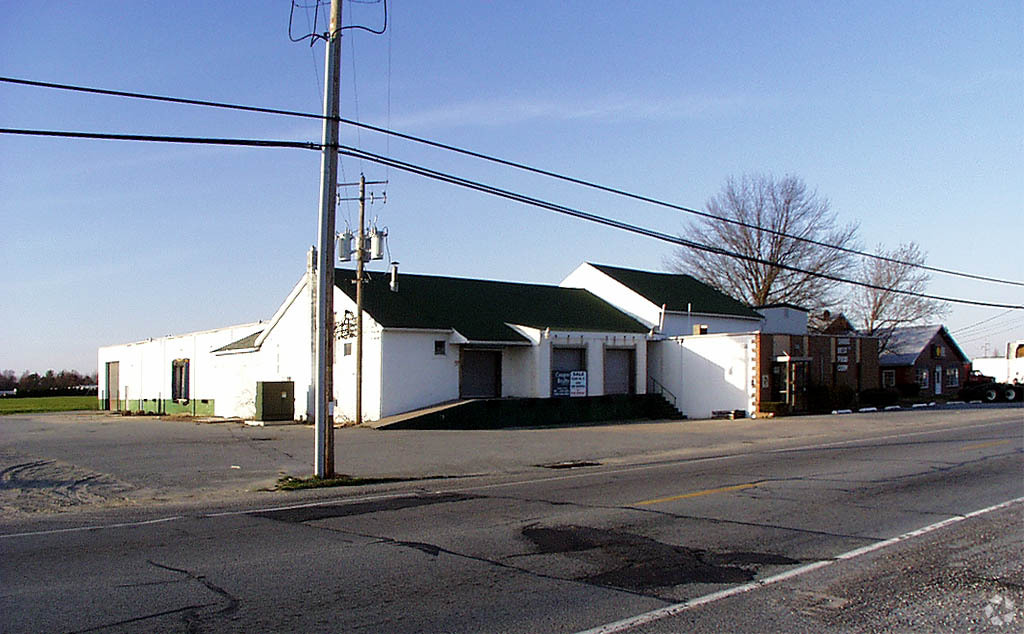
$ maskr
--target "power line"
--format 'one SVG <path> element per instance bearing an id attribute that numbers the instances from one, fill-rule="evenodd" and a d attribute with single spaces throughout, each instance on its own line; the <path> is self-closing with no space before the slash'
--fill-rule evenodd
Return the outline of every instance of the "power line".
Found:
<path id="1" fill-rule="evenodd" d="M 950 334 L 958 334 L 972 329 L 1005 316 L 1012 312 L 1015 309 L 1009 309 L 998 314 L 973 323 L 954 331 Z"/>
<path id="2" fill-rule="evenodd" d="M 323 145 L 319 143 L 283 140 L 247 139 L 148 135 L 119 134 L 90 132 L 38 130 L 0 128 L 0 134 L 9 134 L 31 136 L 131 141 L 211 145 L 306 149 L 319 151 L 323 149 Z"/>
<path id="3" fill-rule="evenodd" d="M 696 242 L 647 228 L 542 200 L 475 181 L 466 179 L 418 165 L 378 155 L 356 148 L 340 145 L 339 153 L 384 165 L 400 170 L 544 209 L 689 248 L 714 253 L 732 258 L 769 266 L 853 285 L 905 295 L 953 303 L 1001 308 L 1024 309 L 1024 306 L 955 298 L 890 288 L 774 262 L 717 247 Z"/>
<path id="4" fill-rule="evenodd" d="M 848 284 L 905 295 L 954 303 L 999 308 L 1024 309 L 1024 306 L 954 298 L 890 288 L 774 262 L 689 240 L 644 227 L 557 204 L 413 164 L 386 157 L 348 146 L 338 145 L 338 153 L 365 160 L 429 178 L 471 189 L 591 222 L 690 248 Z M 257 139 L 241 139 L 120 134 L 87 132 L 32 130 L 0 128 L 0 134 L 153 142 L 304 149 L 323 150 L 322 143 Z"/>
<path id="5" fill-rule="evenodd" d="M 337 117 L 339 123 L 356 127 L 506 166 L 620 196 L 706 218 L 859 256 L 948 275 L 1007 285 L 1024 286 L 1024 282 L 970 273 L 906 261 L 812 239 L 717 215 L 585 180 L 420 137 L 344 118 Z M 0 82 L 89 93 L 166 102 L 324 120 L 324 115 L 290 110 L 155 95 L 125 91 L 95 88 L 6 77 L 0 77 Z"/>
<path id="6" fill-rule="evenodd" d="M 387 31 L 388 27 L 388 13 L 387 0 L 383 0 L 383 26 L 379 29 L 375 29 L 361 25 L 351 25 L 342 27 L 340 30 L 363 30 L 373 34 L 381 35 Z M 376 4 L 379 2 L 354 2 L 357 4 Z"/>

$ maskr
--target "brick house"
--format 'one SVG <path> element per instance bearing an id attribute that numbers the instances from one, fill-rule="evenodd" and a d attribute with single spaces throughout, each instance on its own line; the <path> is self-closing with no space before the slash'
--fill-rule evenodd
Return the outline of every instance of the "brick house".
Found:
<path id="1" fill-rule="evenodd" d="M 957 393 L 970 367 L 970 360 L 964 353 L 945 327 L 940 324 L 896 329 L 891 336 L 887 349 L 879 356 L 882 387 L 907 390 L 916 385 L 922 395 L 949 395 Z"/>

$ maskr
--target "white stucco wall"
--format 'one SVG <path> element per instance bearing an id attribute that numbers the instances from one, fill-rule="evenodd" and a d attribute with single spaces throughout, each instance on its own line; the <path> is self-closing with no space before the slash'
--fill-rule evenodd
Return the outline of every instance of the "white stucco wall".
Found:
<path id="1" fill-rule="evenodd" d="M 311 298 L 308 285 L 303 284 L 292 291 L 271 322 L 267 324 L 259 349 L 254 351 L 217 353 L 216 368 L 222 396 L 216 403 L 217 416 L 235 416 L 252 419 L 255 415 L 256 382 L 264 381 L 292 381 L 294 385 L 294 415 L 296 420 L 309 420 L 312 407 L 312 397 L 310 391 L 312 370 L 311 361 L 312 357 L 310 337 L 312 313 Z"/>
<path id="2" fill-rule="evenodd" d="M 689 418 L 709 418 L 714 410 L 745 410 L 748 416 L 756 411 L 756 394 L 752 382 L 756 374 L 756 337 L 751 334 L 723 334 L 670 338 L 650 343 L 647 369 L 652 377 L 676 396 L 678 409 Z"/>
<path id="3" fill-rule="evenodd" d="M 383 365 L 381 418 L 435 404 L 456 400 L 459 395 L 459 347 L 451 344 L 451 333 L 440 331 L 404 331 L 389 329 L 384 331 L 382 350 Z M 434 341 L 445 341 L 445 355 L 434 355 Z"/>
<path id="4" fill-rule="evenodd" d="M 768 308 L 756 308 L 757 312 L 761 313 L 765 318 L 760 331 L 769 334 L 808 335 L 808 312 L 801 310 L 784 306 Z"/>
<path id="5" fill-rule="evenodd" d="M 502 357 L 502 395 L 506 397 L 529 397 L 533 395 L 536 382 L 537 366 L 540 356 L 536 345 L 508 347 L 503 350 Z"/>
<path id="6" fill-rule="evenodd" d="M 101 347 L 98 351 L 98 396 L 102 402 L 110 388 L 107 384 L 106 362 L 119 362 L 119 397 L 122 401 L 143 399 L 166 400 L 171 399 L 172 364 L 175 359 L 189 359 L 189 397 L 198 401 L 214 399 L 215 409 L 225 395 L 213 350 L 249 335 L 263 327 L 260 321 L 216 329 L 150 339 L 131 343 Z"/>
<path id="7" fill-rule="evenodd" d="M 632 316 L 649 328 L 656 327 L 659 323 L 661 315 L 661 307 L 656 305 L 644 297 L 589 264 L 584 263 L 567 276 L 558 286 L 585 289 L 626 313 Z"/>
<path id="8" fill-rule="evenodd" d="M 758 319 L 753 319 L 696 313 L 691 314 L 669 311 L 665 315 L 664 324 L 660 332 L 666 336 L 673 337 L 677 336 L 684 337 L 693 335 L 693 325 L 703 324 L 708 326 L 708 334 L 735 333 L 746 333 L 758 331 L 761 327 L 762 321 Z"/>

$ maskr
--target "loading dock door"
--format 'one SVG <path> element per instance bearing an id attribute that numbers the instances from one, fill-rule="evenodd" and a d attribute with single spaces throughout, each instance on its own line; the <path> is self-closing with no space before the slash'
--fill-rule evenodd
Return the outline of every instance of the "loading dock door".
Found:
<path id="1" fill-rule="evenodd" d="M 551 367 L 552 371 L 570 372 L 575 371 L 586 370 L 585 361 L 585 350 L 582 348 L 553 348 L 551 355 Z"/>
<path id="2" fill-rule="evenodd" d="M 631 394 L 635 392 L 634 372 L 635 360 L 634 349 L 605 349 L 604 354 L 604 394 Z"/>
<path id="3" fill-rule="evenodd" d="M 501 396 L 501 350 L 491 350 L 469 349 L 463 348 L 460 357 L 460 398 L 496 398 Z"/>
<path id="4" fill-rule="evenodd" d="M 106 371 L 106 396 L 105 409 L 111 411 L 119 411 L 119 362 L 107 362 L 105 367 Z"/>

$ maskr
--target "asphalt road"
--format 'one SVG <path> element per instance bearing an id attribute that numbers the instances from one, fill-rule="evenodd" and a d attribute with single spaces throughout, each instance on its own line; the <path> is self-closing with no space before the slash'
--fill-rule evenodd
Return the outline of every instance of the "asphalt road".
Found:
<path id="1" fill-rule="evenodd" d="M 357 631 L 572 632 L 604 627 L 618 631 L 919 631 L 1018 628 L 1024 613 L 1024 503 L 1024 411 L 1016 407 L 766 422 L 598 427 L 460 436 L 442 434 L 366 436 L 365 451 L 377 446 L 377 470 L 391 470 L 395 453 L 444 444 L 437 454 L 414 458 L 421 475 L 441 466 L 462 475 L 366 489 L 168 499 L 164 504 L 86 503 L 62 513 L 6 512 L 0 525 L 0 621 L 3 631 Z M 88 466 L 59 457 L 64 466 L 109 475 L 132 491 L 135 464 L 98 471 L 100 458 L 78 450 Z M 61 452 L 41 441 L 36 446 L 5 429 L 3 449 L 12 455 L 50 455 Z M 480 456 L 495 452 L 494 446 L 515 447 L 515 455 L 479 476 Z M 557 457 L 600 463 L 563 469 L 535 467 Z M 156 490 L 187 489 L 188 469 L 176 480 L 168 475 Z"/>

